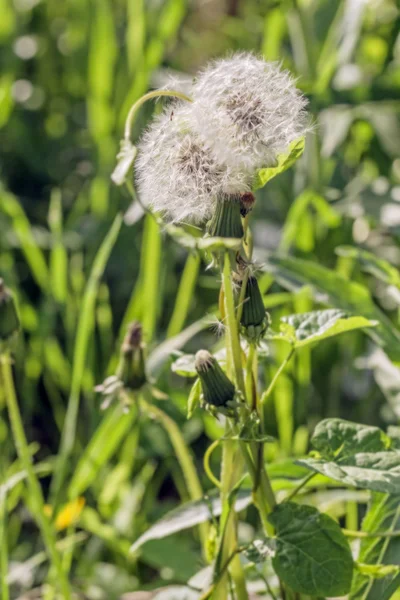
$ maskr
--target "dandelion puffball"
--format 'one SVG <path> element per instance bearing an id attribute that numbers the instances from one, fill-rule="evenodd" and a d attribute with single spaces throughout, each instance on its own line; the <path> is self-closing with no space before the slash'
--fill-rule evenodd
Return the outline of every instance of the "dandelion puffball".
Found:
<path id="1" fill-rule="evenodd" d="M 135 164 L 136 179 L 141 201 L 155 212 L 159 212 L 168 220 L 174 222 L 184 222 L 201 223 L 211 216 L 217 199 L 249 190 L 248 174 L 223 164 L 205 147 L 203 140 L 190 128 L 192 104 L 177 102 L 168 106 L 161 115 L 155 118 L 143 136 L 138 146 L 138 157 Z"/>
<path id="2" fill-rule="evenodd" d="M 201 73 L 194 85 L 192 93 L 194 101 L 192 108 L 193 126 L 197 133 L 204 138 L 206 145 L 218 160 L 228 165 L 251 170 L 274 165 L 278 154 L 284 152 L 293 141 L 304 135 L 308 128 L 307 114 L 305 109 L 307 102 L 305 98 L 295 85 L 295 81 L 289 73 L 283 70 L 275 63 L 269 63 L 249 53 L 238 53 L 229 58 L 216 60 Z"/>

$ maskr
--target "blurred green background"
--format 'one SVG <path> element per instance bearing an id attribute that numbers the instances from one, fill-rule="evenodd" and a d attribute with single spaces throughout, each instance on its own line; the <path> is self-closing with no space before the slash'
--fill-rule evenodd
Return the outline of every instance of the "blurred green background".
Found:
<path id="1" fill-rule="evenodd" d="M 75 548 L 70 575 L 88 599 L 118 598 L 124 593 L 171 582 L 184 583 L 202 564 L 195 535 L 185 534 L 145 545 L 140 558 L 126 556 L 130 543 L 168 509 L 189 497 L 168 437 L 157 421 L 143 420 L 121 425 L 113 413 L 102 414 L 93 387 L 112 371 L 126 324 L 134 318 L 142 322 L 149 353 L 167 348 L 158 384 L 172 399 L 159 405 L 177 422 L 192 449 L 205 487 L 201 458 L 208 443 L 220 434 L 214 419 L 198 414 L 186 422 L 186 399 L 192 383 L 169 372 L 171 346 L 161 344 L 197 322 L 174 346 L 193 350 L 216 343 L 215 332 L 198 320 L 216 311 L 219 283 L 205 261 L 191 256 L 147 217 L 143 218 L 126 190 L 110 182 L 127 113 L 134 100 L 171 77 L 188 79 L 211 58 L 239 49 L 255 51 L 293 71 L 308 98 L 315 127 L 307 142 L 305 155 L 296 166 L 259 192 L 252 222 L 258 259 L 265 263 L 268 251 L 279 251 L 319 264 L 363 287 L 357 300 L 346 290 L 304 285 L 312 274 L 303 264 L 303 278 L 265 273 L 260 280 L 273 322 L 285 313 L 302 312 L 330 304 L 344 309 L 357 303 L 359 314 L 381 309 L 386 329 L 385 355 L 363 333 L 351 334 L 301 353 L 278 385 L 269 407 L 271 431 L 280 441 L 269 449 L 272 460 L 306 452 L 310 428 L 323 416 L 339 416 L 373 424 L 396 423 L 400 416 L 400 373 L 389 357 L 395 358 L 400 336 L 396 329 L 400 298 L 395 276 L 386 275 L 387 264 L 358 261 L 337 248 L 344 245 L 361 246 L 398 268 L 400 262 L 400 12 L 396 0 L 0 0 L 0 275 L 17 295 L 24 332 L 16 347 L 17 388 L 27 432 L 46 494 L 67 411 L 79 410 L 61 500 L 86 499 L 78 527 L 88 535 Z M 41 585 L 46 575 L 45 561 L 28 564 L 42 549 L 40 538 L 21 500 L 29 503 L 22 481 L 10 487 L 7 499 L 9 560 L 23 569 L 12 579 L 15 596 Z M 19 471 L 0 388 L 0 445 L 6 480 Z M 286 350 L 277 346 L 263 365 L 259 376 L 267 382 Z M 136 139 L 158 105 L 149 103 L 141 111 L 132 136 Z M 117 237 L 117 225 L 98 252 L 118 211 L 128 212 Z M 96 448 L 96 430 L 108 418 L 107 435 Z M 177 305 L 175 296 L 184 272 L 186 277 Z"/>

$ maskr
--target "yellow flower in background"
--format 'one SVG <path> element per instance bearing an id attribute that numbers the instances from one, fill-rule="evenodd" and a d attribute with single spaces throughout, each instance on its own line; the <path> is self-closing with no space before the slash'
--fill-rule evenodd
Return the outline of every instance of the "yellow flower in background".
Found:
<path id="1" fill-rule="evenodd" d="M 64 505 L 61 509 L 55 520 L 55 527 L 57 531 L 60 531 L 66 529 L 71 525 L 76 524 L 80 516 L 85 504 L 85 498 L 79 496 L 78 498 Z M 50 505 L 45 505 L 44 509 L 46 515 L 50 517 L 54 511 Z"/>

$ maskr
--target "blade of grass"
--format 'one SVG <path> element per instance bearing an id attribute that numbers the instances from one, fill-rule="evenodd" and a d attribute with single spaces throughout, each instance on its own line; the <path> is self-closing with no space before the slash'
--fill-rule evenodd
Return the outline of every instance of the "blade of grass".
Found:
<path id="1" fill-rule="evenodd" d="M 67 277 L 68 261 L 67 252 L 63 243 L 62 237 L 63 233 L 62 199 L 60 190 L 56 189 L 52 191 L 50 202 L 48 218 L 49 225 L 52 235 L 52 242 L 50 256 L 50 271 L 51 291 L 55 299 L 61 303 L 65 303 L 67 294 Z"/>
<path id="2" fill-rule="evenodd" d="M 36 282 L 45 293 L 48 291 L 50 278 L 44 254 L 36 242 L 33 235 L 30 223 L 18 199 L 14 196 L 1 190 L 1 200 L 0 205 L 3 211 L 12 221 L 12 225 L 13 231 L 17 237 L 26 261 Z"/>
<path id="3" fill-rule="evenodd" d="M 167 338 L 173 337 L 181 332 L 184 326 L 189 310 L 194 293 L 200 265 L 200 254 L 190 254 L 187 259 L 182 275 L 176 299 L 174 308 L 167 331 Z"/>
<path id="4" fill-rule="evenodd" d="M 83 298 L 75 342 L 72 372 L 71 388 L 61 441 L 58 462 L 58 467 L 53 478 L 51 488 L 53 504 L 57 505 L 58 498 L 64 479 L 69 457 L 74 446 L 81 388 L 84 372 L 89 341 L 93 332 L 96 300 L 101 278 L 112 250 L 117 239 L 122 223 L 122 215 L 118 214 L 96 255 Z"/>

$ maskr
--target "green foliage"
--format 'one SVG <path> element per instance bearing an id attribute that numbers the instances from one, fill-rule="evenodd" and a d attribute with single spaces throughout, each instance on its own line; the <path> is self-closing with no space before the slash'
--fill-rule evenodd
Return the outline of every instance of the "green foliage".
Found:
<path id="1" fill-rule="evenodd" d="M 355 534 L 370 494 L 350 596 L 352 600 L 398 600 L 400 462 L 399 458 L 400 374 L 398 209 L 400 174 L 398 7 L 394 0 L 355 4 L 344 0 L 277 3 L 243 0 L 228 2 L 72 0 L 0 0 L 0 45 L 3 69 L 0 78 L 0 276 L 16 297 L 22 332 L 13 349 L 13 374 L 34 474 L 39 480 L 55 545 L 75 594 L 94 600 L 118 600 L 125 594 L 156 587 L 155 600 L 193 599 L 207 593 L 212 577 L 197 587 L 185 582 L 204 563 L 208 524 L 212 522 L 216 555 L 220 541 L 219 520 L 223 507 L 215 486 L 225 473 L 244 470 L 239 453 L 226 463 L 225 449 L 244 446 L 259 469 L 261 452 L 278 505 L 272 514 L 277 530 L 263 536 L 256 506 L 266 481 L 253 482 L 249 474 L 241 481 L 235 506 L 248 560 L 249 588 L 281 599 L 269 552 L 281 547 L 273 562 L 283 581 L 308 596 L 348 593 L 351 568 L 347 543 L 331 516 Z M 132 128 L 130 141 L 120 145 L 125 119 L 132 104 L 150 89 L 165 85 L 168 75 L 187 80 L 210 59 L 239 49 L 253 50 L 291 70 L 308 98 L 313 134 L 297 142 L 271 167 L 260 169 L 255 182 L 256 202 L 248 222 L 253 234 L 247 241 L 262 266 L 257 278 L 271 324 L 267 338 L 259 342 L 252 371 L 248 369 L 249 346 L 243 339 L 236 359 L 246 373 L 245 390 L 253 402 L 265 398 L 263 419 L 249 419 L 230 432 L 199 407 L 200 383 L 195 377 L 193 356 L 200 347 L 209 349 L 232 378 L 229 353 L 218 335 L 228 326 L 218 276 L 208 263 L 241 246 L 237 239 L 203 237 L 200 228 L 166 223 L 143 212 L 132 186 L 137 139 L 164 99 L 143 105 Z M 2 599 L 54 594 L 54 564 L 33 521 L 38 513 L 27 487 L 27 472 L 17 456 L 6 408 L 4 381 L 0 377 L 0 562 Z M 116 371 L 120 346 L 129 322 L 140 319 L 145 331 L 148 397 L 135 398 L 127 415 L 119 402 L 103 413 L 94 387 Z M 205 449 L 220 438 L 208 461 L 215 480 L 210 484 L 201 460 Z M 307 554 L 299 554 L 303 525 Z M 78 516 L 72 512 L 76 503 L 85 505 Z M 261 540 L 256 554 L 248 540 Z M 297 494 L 301 505 L 284 501 Z M 312 430 L 312 453 L 305 459 Z M 241 581 L 230 578 L 237 593 Z M 57 530 L 61 515 L 67 528 Z M 295 349 L 288 358 L 288 343 Z"/>
<path id="2" fill-rule="evenodd" d="M 299 463 L 313 470 L 345 484 L 381 492 L 400 494 L 400 453 L 396 450 L 390 450 L 391 441 L 382 431 L 374 427 L 366 427 L 337 419 L 327 419 L 319 424 L 311 440 L 312 445 L 322 454 L 321 458 L 311 458 L 301 459 Z"/>
<path id="3" fill-rule="evenodd" d="M 317 343 L 331 337 L 347 332 L 362 328 L 373 327 L 377 325 L 378 321 L 372 321 L 360 316 L 348 317 L 345 312 L 337 309 L 326 309 L 328 310 L 315 311 L 308 313 L 296 314 L 282 317 L 281 332 L 277 339 L 281 338 L 289 342 L 296 349 Z"/>
<path id="4" fill-rule="evenodd" d="M 350 590 L 353 572 L 353 562 L 350 547 L 338 524 L 328 516 L 309 506 L 302 506 L 292 503 L 283 503 L 275 508 L 269 518 L 276 530 L 276 546 L 273 562 L 274 567 L 279 577 L 295 591 L 313 596 L 341 596 L 347 594 Z"/>
<path id="5" fill-rule="evenodd" d="M 366 537 L 361 539 L 361 543 L 358 558 L 369 569 L 361 568 L 355 573 L 350 596 L 351 600 L 376 600 L 380 599 L 389 600 L 398 588 L 400 583 L 399 569 L 400 565 L 400 537 L 384 538 Z M 369 535 L 384 531 L 394 532 L 400 528 L 399 496 L 373 493 L 368 511 L 362 525 L 362 531 Z M 397 570 L 392 567 L 397 565 Z"/>

